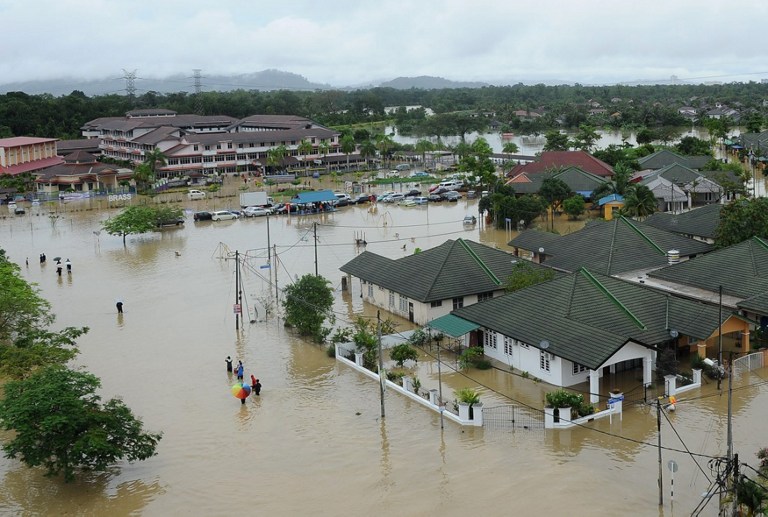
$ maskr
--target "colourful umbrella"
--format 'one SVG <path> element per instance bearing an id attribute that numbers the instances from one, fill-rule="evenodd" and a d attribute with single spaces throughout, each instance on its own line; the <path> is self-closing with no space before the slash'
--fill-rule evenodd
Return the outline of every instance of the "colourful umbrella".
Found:
<path id="1" fill-rule="evenodd" d="M 231 389 L 232 394 L 237 398 L 242 400 L 246 398 L 250 395 L 251 391 L 251 386 L 246 383 L 240 384 L 242 383 L 238 383 L 233 385 Z"/>

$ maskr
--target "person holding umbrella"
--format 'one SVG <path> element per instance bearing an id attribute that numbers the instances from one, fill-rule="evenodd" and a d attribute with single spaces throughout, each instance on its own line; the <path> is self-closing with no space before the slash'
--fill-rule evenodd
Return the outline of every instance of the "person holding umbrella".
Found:
<path id="1" fill-rule="evenodd" d="M 237 398 L 241 400 L 241 404 L 245 404 L 245 399 L 250 395 L 251 391 L 251 386 L 246 383 L 237 383 L 231 387 L 231 391 L 233 395 Z"/>

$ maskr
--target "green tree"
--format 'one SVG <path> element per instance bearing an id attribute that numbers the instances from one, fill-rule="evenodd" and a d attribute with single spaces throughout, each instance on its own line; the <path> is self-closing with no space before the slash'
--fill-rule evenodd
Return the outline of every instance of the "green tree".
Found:
<path id="1" fill-rule="evenodd" d="M 764 119 L 762 115 L 758 113 L 754 113 L 749 116 L 745 122 L 745 126 L 748 133 L 760 133 L 764 124 Z"/>
<path id="2" fill-rule="evenodd" d="M 135 205 L 126 208 L 119 214 L 103 222 L 101 227 L 111 235 L 117 235 L 121 236 L 125 245 L 127 235 L 144 233 L 152 231 L 156 229 L 158 224 L 158 212 L 155 207 L 148 205 Z"/>
<path id="3" fill-rule="evenodd" d="M 341 151 L 346 154 L 346 169 L 349 170 L 349 155 L 355 151 L 356 146 L 355 141 L 353 136 L 349 134 L 342 136 L 340 144 Z"/>
<path id="4" fill-rule="evenodd" d="M 149 164 L 145 163 L 141 163 L 134 168 L 132 179 L 136 182 L 137 190 L 140 192 L 144 192 L 148 190 L 150 185 L 155 179 L 155 175 Z"/>
<path id="5" fill-rule="evenodd" d="M 746 199 L 742 198 L 733 201 L 722 207 L 719 222 L 715 234 L 715 244 L 717 248 L 724 248 L 741 242 L 756 236 L 764 239 L 768 239 L 768 198 L 760 198 Z"/>
<path id="6" fill-rule="evenodd" d="M 642 220 L 654 213 L 656 211 L 658 202 L 653 193 L 648 187 L 641 185 L 633 185 L 627 191 L 624 202 L 625 204 L 621 212 L 628 216 Z"/>
<path id="7" fill-rule="evenodd" d="M 64 364 L 77 354 L 75 340 L 89 329 L 69 327 L 54 333 L 48 329 L 55 319 L 49 303 L 39 295 L 39 290 L 22 278 L 19 266 L 6 259 L 4 251 L 0 249 L 0 375 L 16 379 L 24 378 L 41 367 L 54 364 Z"/>
<path id="8" fill-rule="evenodd" d="M 283 165 L 283 161 L 287 154 L 287 148 L 283 145 L 282 145 L 272 148 L 267 151 L 267 164 L 273 174 Z"/>
<path id="9" fill-rule="evenodd" d="M 554 216 L 557 209 L 561 206 L 562 202 L 573 194 L 573 193 L 569 186 L 563 181 L 558 178 L 550 176 L 544 179 L 538 193 L 547 203 L 550 207 L 552 212 L 552 228 L 554 228 Z"/>
<path id="10" fill-rule="evenodd" d="M 563 201 L 563 211 L 568 215 L 570 219 L 575 220 L 583 214 L 586 211 L 584 198 L 580 194 L 576 194 L 568 198 Z"/>
<path id="11" fill-rule="evenodd" d="M 434 144 L 430 141 L 426 139 L 421 139 L 417 141 L 415 147 L 415 151 L 421 154 L 422 163 L 426 168 L 426 154 L 427 152 L 435 150 Z"/>
<path id="12" fill-rule="evenodd" d="M 153 176 L 156 176 L 157 169 L 166 165 L 167 165 L 167 160 L 165 154 L 158 148 L 154 148 L 154 149 L 146 153 L 144 161 L 149 167 L 151 171 Z"/>
<path id="13" fill-rule="evenodd" d="M 595 144 L 599 140 L 599 136 L 594 127 L 588 124 L 580 124 L 577 134 L 576 134 L 574 143 L 576 148 L 589 152 L 591 151 Z"/>
<path id="14" fill-rule="evenodd" d="M 657 136 L 655 132 L 648 128 L 644 127 L 637 132 L 636 137 L 636 142 L 639 144 L 649 144 L 656 140 L 657 140 Z"/>
<path id="15" fill-rule="evenodd" d="M 386 163 L 386 160 L 388 160 L 390 152 L 394 148 L 395 144 L 391 137 L 381 134 L 383 135 L 377 135 L 376 140 L 376 147 L 378 150 L 382 160 Z"/>
<path id="16" fill-rule="evenodd" d="M 518 260 L 513 267 L 513 270 L 509 277 L 506 279 L 504 287 L 506 292 L 512 292 L 553 279 L 555 275 L 554 270 L 542 266 L 537 268 L 525 260 Z"/>
<path id="17" fill-rule="evenodd" d="M 556 130 L 552 130 L 545 133 L 546 142 L 543 148 L 544 151 L 567 151 L 570 147 L 570 142 L 567 135 Z"/>
<path id="18" fill-rule="evenodd" d="M 366 166 L 368 166 L 368 162 L 369 158 L 376 156 L 376 146 L 371 140 L 366 140 L 361 144 L 359 149 L 360 155 L 364 158 L 366 162 Z"/>
<path id="19" fill-rule="evenodd" d="M 686 136 L 681 138 L 680 142 L 674 146 L 675 150 L 681 154 L 687 156 L 712 156 L 712 150 L 709 142 L 692 136 Z"/>
<path id="20" fill-rule="evenodd" d="M 395 346 L 390 350 L 390 358 L 396 362 L 397 367 L 402 367 L 406 361 L 410 360 L 416 362 L 418 361 L 418 351 L 407 343 L 402 343 Z"/>
<path id="21" fill-rule="evenodd" d="M 505 153 L 511 154 L 515 154 L 519 153 L 519 146 L 514 142 L 505 142 L 501 150 Z"/>
<path id="22" fill-rule="evenodd" d="M 13 432 L 13 437 L 2 446 L 7 458 L 18 458 L 29 467 L 44 466 L 48 475 L 62 474 L 67 481 L 74 480 L 77 470 L 104 472 L 117 462 L 143 460 L 155 455 L 161 434 L 144 433 L 142 423 L 120 399 L 111 399 L 104 404 L 95 392 L 100 386 L 100 380 L 92 374 L 70 370 L 62 366 L 49 366 L 20 381 L 12 381 L 5 385 L 4 398 L 0 403 L 0 422 L 4 430 Z"/>
<path id="23" fill-rule="evenodd" d="M 303 335 L 310 336 L 320 343 L 323 337 L 323 325 L 327 318 L 332 323 L 335 319 L 330 310 L 333 304 L 333 291 L 329 281 L 321 276 L 307 274 L 285 288 L 285 293 L 282 303 L 286 313 L 286 323 L 295 328 Z"/>
<path id="24" fill-rule="evenodd" d="M 309 169 L 307 158 L 309 156 L 313 153 L 313 147 L 310 141 L 304 138 L 297 146 L 297 151 L 303 158 L 303 159 L 307 165 L 305 171 L 305 177 L 309 175 L 308 171 Z"/>
<path id="25" fill-rule="evenodd" d="M 630 181 L 632 170 L 623 161 L 614 167 L 614 174 L 611 180 L 597 187 L 591 194 L 590 198 L 594 203 L 606 196 L 613 194 L 624 196 L 630 186 Z"/>

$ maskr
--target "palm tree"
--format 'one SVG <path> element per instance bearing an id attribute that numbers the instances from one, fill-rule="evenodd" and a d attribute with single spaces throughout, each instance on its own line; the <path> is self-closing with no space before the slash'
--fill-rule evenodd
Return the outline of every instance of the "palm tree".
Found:
<path id="1" fill-rule="evenodd" d="M 592 192 L 591 197 L 592 202 L 596 202 L 606 196 L 613 194 L 624 196 L 627 191 L 630 187 L 630 177 L 632 173 L 632 169 L 623 162 L 618 162 L 614 168 L 614 175 L 612 179 L 598 187 Z"/>
<path id="2" fill-rule="evenodd" d="M 154 176 L 157 170 L 158 166 L 161 167 L 167 165 L 166 157 L 162 151 L 158 148 L 156 146 L 153 150 L 146 152 L 145 155 L 144 163 L 148 164 L 153 176 Z"/>
<path id="3" fill-rule="evenodd" d="M 272 168 L 272 172 L 274 173 L 274 168 L 282 165 L 283 160 L 287 153 L 287 148 L 283 145 L 282 145 L 269 149 L 267 152 L 267 165 Z"/>
<path id="4" fill-rule="evenodd" d="M 330 150 L 330 144 L 326 141 L 321 141 L 321 142 L 318 146 L 318 150 L 323 157 L 323 158 L 327 157 L 328 154 Z M 329 166 L 326 161 L 326 167 L 327 171 L 329 170 Z"/>
<path id="5" fill-rule="evenodd" d="M 351 134 L 347 134 L 342 137 L 341 144 L 341 151 L 345 153 L 347 158 L 346 162 L 346 166 L 347 172 L 349 169 L 349 154 L 355 151 L 356 146 L 354 138 Z"/>
<path id="6" fill-rule="evenodd" d="M 137 190 L 141 192 L 148 190 L 150 184 L 155 178 L 154 173 L 149 164 L 145 162 L 136 166 L 133 173 L 132 178 L 136 182 Z"/>
<path id="7" fill-rule="evenodd" d="M 626 191 L 625 202 L 623 209 L 624 214 L 637 219 L 642 220 L 654 213 L 657 207 L 657 200 L 652 192 L 648 187 L 641 185 L 633 185 Z"/>
<path id="8" fill-rule="evenodd" d="M 503 145 L 502 151 L 505 153 L 512 154 L 517 154 L 519 151 L 519 146 L 514 142 L 508 142 Z"/>
<path id="9" fill-rule="evenodd" d="M 365 140 L 360 146 L 359 152 L 361 156 L 365 159 L 366 163 L 366 167 L 368 167 L 368 157 L 375 157 L 376 153 L 376 147 L 374 143 L 369 140 Z"/>
<path id="10" fill-rule="evenodd" d="M 303 158 L 306 164 L 305 176 L 309 176 L 308 171 L 309 167 L 306 159 L 314 150 L 312 145 L 310 141 L 304 138 L 297 146 L 297 151 Z"/>
<path id="11" fill-rule="evenodd" d="M 422 157 L 422 162 L 426 168 L 426 152 L 433 151 L 435 147 L 433 143 L 426 139 L 419 139 L 415 145 L 415 151 L 421 153 Z"/>
<path id="12" fill-rule="evenodd" d="M 390 136 L 381 134 L 383 135 L 377 135 L 376 139 L 377 141 L 376 146 L 383 160 L 387 159 L 389 155 L 389 151 L 394 148 L 395 144 L 393 140 Z"/>

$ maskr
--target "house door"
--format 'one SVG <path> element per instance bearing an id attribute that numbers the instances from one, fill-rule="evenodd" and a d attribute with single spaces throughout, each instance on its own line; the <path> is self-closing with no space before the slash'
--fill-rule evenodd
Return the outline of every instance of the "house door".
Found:
<path id="1" fill-rule="evenodd" d="M 409 313 L 409 321 L 413 323 L 414 321 L 414 307 L 412 302 L 409 302 L 409 309 L 408 307 Z"/>

